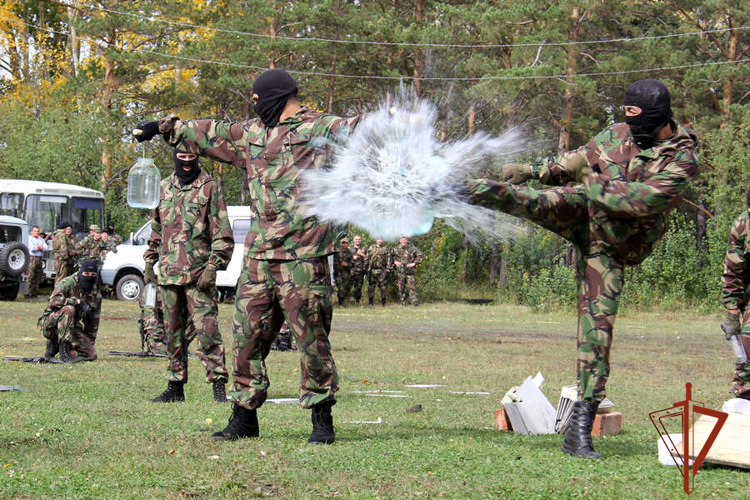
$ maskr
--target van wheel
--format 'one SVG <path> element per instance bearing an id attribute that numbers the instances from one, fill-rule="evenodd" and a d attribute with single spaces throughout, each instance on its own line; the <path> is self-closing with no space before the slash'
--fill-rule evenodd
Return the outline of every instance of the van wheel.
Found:
<path id="1" fill-rule="evenodd" d="M 21 275 L 26 269 L 30 262 L 29 253 L 25 245 L 19 242 L 15 242 L 6 245 L 0 249 L 0 272 L 9 276 L 16 277 Z"/>
<path id="2" fill-rule="evenodd" d="M 116 286 L 116 295 L 119 300 L 128 301 L 137 301 L 139 300 L 144 289 L 144 280 L 138 275 L 132 274 L 128 274 L 119 279 Z"/>

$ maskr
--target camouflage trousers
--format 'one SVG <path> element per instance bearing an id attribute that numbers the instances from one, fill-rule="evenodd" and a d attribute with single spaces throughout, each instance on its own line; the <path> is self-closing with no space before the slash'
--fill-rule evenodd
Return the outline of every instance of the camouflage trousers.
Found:
<path id="1" fill-rule="evenodd" d="M 167 347 L 168 339 L 164 327 L 164 321 L 163 306 L 160 294 L 157 290 L 155 305 L 153 308 L 145 306 L 145 293 L 141 294 L 140 304 L 141 310 L 141 314 L 140 319 L 142 323 L 144 331 L 144 339 L 146 346 L 148 352 L 159 354 L 167 354 Z"/>
<path id="2" fill-rule="evenodd" d="M 45 317 L 40 318 L 39 324 L 42 334 L 46 339 L 61 343 L 67 341 L 70 345 L 70 351 L 73 356 L 80 356 L 92 361 L 97 359 L 97 355 L 95 349 L 95 344 L 97 333 L 96 329 L 86 328 L 87 321 L 79 315 L 75 306 L 71 305 L 66 305 Z M 84 325 L 83 329 L 80 323 L 83 319 Z"/>
<path id="3" fill-rule="evenodd" d="M 339 273 L 339 276 L 336 277 L 336 291 L 339 305 L 345 305 L 346 300 L 349 296 L 350 290 L 352 283 L 351 275 L 348 273 Z"/>
<path id="4" fill-rule="evenodd" d="M 356 303 L 360 302 L 362 295 L 362 290 L 364 282 L 364 272 L 352 272 L 349 282 L 349 295 L 354 299 Z"/>
<path id="5" fill-rule="evenodd" d="M 474 202 L 532 221 L 572 242 L 576 248 L 578 256 L 577 271 L 579 287 L 577 344 L 578 348 L 577 371 L 580 397 L 585 400 L 601 402 L 606 396 L 605 386 L 610 372 L 610 352 L 614 324 L 624 281 L 624 264 L 589 244 L 588 200 L 581 187 L 565 187 L 541 190 L 504 183 L 489 182 L 485 192 L 477 191 L 472 196 Z"/>
<path id="6" fill-rule="evenodd" d="M 289 261 L 245 259 L 236 294 L 236 309 L 233 323 L 234 337 L 233 386 L 229 394 L 230 399 L 248 409 L 259 408 L 266 400 L 269 383 L 265 360 L 284 320 L 288 321 L 296 341 L 300 356 L 300 401 L 303 408 L 308 408 L 325 401 L 334 401 L 334 394 L 338 389 L 338 377 L 329 342 L 332 313 L 332 291 L 328 261 L 325 257 Z"/>
<path id="7" fill-rule="evenodd" d="M 39 288 L 42 278 L 42 256 L 30 256 L 28 283 L 28 295 L 33 296 L 38 295 Z"/>
<path id="8" fill-rule="evenodd" d="M 73 264 L 71 260 L 68 260 L 55 258 L 54 261 L 56 277 L 55 278 L 55 287 L 63 279 L 73 274 Z"/>
<path id="9" fill-rule="evenodd" d="M 416 287 L 415 275 L 412 274 L 398 273 L 397 280 L 401 304 L 406 306 L 407 302 L 407 288 L 411 302 L 414 306 L 418 306 L 418 299 Z"/>
<path id="10" fill-rule="evenodd" d="M 369 271 L 368 276 L 368 298 L 371 303 L 374 299 L 376 289 L 380 290 L 381 299 L 384 304 L 387 295 L 388 277 L 388 272 L 383 270 L 378 270 L 374 269 Z"/>
<path id="11" fill-rule="evenodd" d="M 735 396 L 750 399 L 750 359 L 746 362 L 741 364 L 737 362 L 733 376 L 733 381 L 732 392 Z M 747 307 L 743 316 L 743 321 L 742 332 L 739 338 L 747 354 L 750 358 L 750 307 Z"/>
<path id="12" fill-rule="evenodd" d="M 223 342 L 219 331 L 217 319 L 218 311 L 215 289 L 209 294 L 192 284 L 186 286 L 169 285 L 159 286 L 159 293 L 163 306 L 164 327 L 167 337 L 167 352 L 169 359 L 166 378 L 170 381 L 188 382 L 188 347 L 195 337 L 198 341 L 197 354 L 207 372 L 206 379 L 209 383 L 219 379 L 229 379 L 225 364 L 225 355 Z"/>

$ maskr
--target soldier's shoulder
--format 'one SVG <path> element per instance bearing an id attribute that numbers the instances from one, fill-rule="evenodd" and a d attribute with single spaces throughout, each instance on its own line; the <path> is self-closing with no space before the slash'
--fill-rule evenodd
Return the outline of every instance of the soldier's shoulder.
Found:
<path id="1" fill-rule="evenodd" d="M 593 143 L 599 146 L 616 143 L 619 144 L 628 139 L 630 128 L 626 123 L 615 123 L 615 124 L 603 130 L 594 136 L 592 140 Z"/>

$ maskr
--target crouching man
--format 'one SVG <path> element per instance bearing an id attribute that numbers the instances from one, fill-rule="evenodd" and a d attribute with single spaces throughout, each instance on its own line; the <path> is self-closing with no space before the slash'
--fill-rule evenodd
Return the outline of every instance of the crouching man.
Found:
<path id="1" fill-rule="evenodd" d="M 87 360 L 92 361 L 98 358 L 94 347 L 99 324 L 102 297 L 98 284 L 98 268 L 96 262 L 87 259 L 82 261 L 78 272 L 61 280 L 56 286 L 51 296 L 47 307 L 38 321 L 42 334 L 48 340 L 44 358 L 50 360 L 59 352 L 61 361 L 71 363 Z"/>

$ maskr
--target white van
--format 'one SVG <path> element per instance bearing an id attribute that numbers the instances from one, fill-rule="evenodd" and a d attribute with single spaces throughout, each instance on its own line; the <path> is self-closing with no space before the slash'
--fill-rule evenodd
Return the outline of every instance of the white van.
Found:
<path id="1" fill-rule="evenodd" d="M 135 232 L 131 233 L 127 241 L 117 247 L 117 252 L 107 252 L 101 271 L 101 278 L 104 284 L 114 286 L 118 300 L 138 301 L 144 288 L 144 283 L 143 279 L 145 266 L 143 255 L 147 247 L 147 242 L 151 233 L 151 221 L 149 220 Z M 227 206 L 229 221 L 233 231 L 235 245 L 232 257 L 226 270 L 217 272 L 217 289 L 235 289 L 241 271 L 244 254 L 244 243 L 251 221 L 251 210 L 249 206 Z"/>

